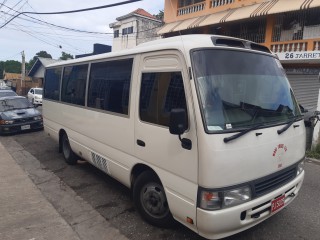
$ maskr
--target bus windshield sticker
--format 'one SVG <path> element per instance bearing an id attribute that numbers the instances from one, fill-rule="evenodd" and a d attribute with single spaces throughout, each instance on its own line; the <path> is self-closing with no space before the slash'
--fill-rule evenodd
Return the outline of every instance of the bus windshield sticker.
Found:
<path id="1" fill-rule="evenodd" d="M 226 124 L 226 129 L 232 129 L 232 124 Z"/>
<path id="2" fill-rule="evenodd" d="M 219 126 L 208 126 L 208 130 L 213 131 L 224 130 Z"/>

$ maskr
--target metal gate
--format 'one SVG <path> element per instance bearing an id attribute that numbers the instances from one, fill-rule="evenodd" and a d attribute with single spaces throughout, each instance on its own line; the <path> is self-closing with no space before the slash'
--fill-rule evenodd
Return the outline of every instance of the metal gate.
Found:
<path id="1" fill-rule="evenodd" d="M 319 91 L 320 87 L 320 83 L 318 79 L 318 75 L 287 75 L 295 95 L 299 104 L 301 104 L 304 108 L 309 109 L 312 111 L 315 111 L 317 106 L 318 100 Z"/>

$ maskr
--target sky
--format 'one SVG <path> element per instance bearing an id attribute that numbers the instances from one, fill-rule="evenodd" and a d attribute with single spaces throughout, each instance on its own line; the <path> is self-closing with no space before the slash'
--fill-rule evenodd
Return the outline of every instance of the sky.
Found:
<path id="1" fill-rule="evenodd" d="M 63 51 L 75 55 L 93 52 L 93 43 L 98 43 L 112 45 L 113 35 L 113 30 L 109 28 L 109 24 L 116 21 L 117 17 L 125 15 L 139 8 L 142 8 L 151 14 L 155 14 L 164 9 L 164 0 L 144 0 L 114 7 L 91 11 L 78 13 L 51 15 L 21 15 L 2 28 L 1 27 L 4 23 L 19 12 L 56 12 L 74 10 L 112 4 L 127 1 L 125 0 L 93 0 L 89 1 L 71 0 L 0 0 L 0 61 L 13 60 L 21 61 L 21 52 L 24 51 L 27 62 L 34 57 L 36 53 L 43 50 L 51 54 L 54 59 L 58 59 Z M 28 17 L 32 17 L 52 24 L 74 29 L 109 34 L 99 34 L 81 33 L 73 31 L 60 29 Z M 8 9 L 12 7 L 15 11 Z"/>

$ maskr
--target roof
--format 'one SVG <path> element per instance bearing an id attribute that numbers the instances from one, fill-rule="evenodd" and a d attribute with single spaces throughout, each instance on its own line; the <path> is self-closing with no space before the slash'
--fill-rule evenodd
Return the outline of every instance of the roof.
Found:
<path id="1" fill-rule="evenodd" d="M 96 61 L 103 60 L 107 58 L 126 56 L 128 57 L 137 54 L 157 51 L 164 50 L 176 50 L 187 53 L 192 49 L 199 48 L 206 48 L 211 47 L 220 48 L 224 48 L 223 46 L 219 46 L 214 44 L 212 38 L 215 37 L 227 39 L 240 39 L 226 36 L 203 34 L 191 34 L 189 35 L 184 35 L 173 37 L 165 38 L 157 40 L 147 42 L 130 49 L 126 49 L 115 52 L 106 53 L 82 58 L 63 61 L 48 66 L 48 68 L 59 66 L 77 64 L 82 63 L 86 63 L 92 61 Z M 256 50 L 245 49 L 241 49 L 244 51 L 246 50 L 250 51 L 254 51 Z M 241 39 L 239 40 L 244 41 L 250 43 L 250 41 Z"/>
<path id="2" fill-rule="evenodd" d="M 29 72 L 28 76 L 32 76 L 31 77 L 36 73 L 38 69 L 42 66 L 46 67 L 47 66 L 58 61 L 60 60 L 57 60 L 48 58 L 38 57 L 36 61 Z"/>
<path id="3" fill-rule="evenodd" d="M 6 72 L 4 75 L 4 80 L 14 80 L 21 79 L 21 74 L 14 73 L 10 73 Z M 31 79 L 30 77 L 25 76 L 25 80 L 28 81 L 32 80 Z"/>
<path id="4" fill-rule="evenodd" d="M 161 22 L 162 21 L 158 19 L 154 16 L 148 12 L 143 9 L 139 8 L 134 11 L 128 14 L 121 16 L 115 19 L 119 21 L 133 16 L 140 16 L 144 17 L 157 21 Z"/>

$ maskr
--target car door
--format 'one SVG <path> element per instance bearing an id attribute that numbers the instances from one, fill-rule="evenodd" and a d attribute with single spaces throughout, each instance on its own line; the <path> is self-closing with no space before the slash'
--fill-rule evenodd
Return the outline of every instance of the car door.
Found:
<path id="1" fill-rule="evenodd" d="M 136 109 L 135 134 L 135 152 L 137 157 L 143 161 L 148 163 L 157 173 L 165 190 L 170 209 L 175 218 L 184 223 L 186 218 L 189 217 L 196 221 L 197 176 L 198 170 L 198 164 L 197 141 L 195 123 L 195 117 L 193 111 L 192 98 L 190 88 L 190 82 L 186 68 L 182 56 L 176 52 L 167 51 L 160 54 L 150 53 L 142 55 L 140 67 L 138 91 L 138 103 Z M 183 108 L 187 110 L 188 116 L 188 129 L 181 137 L 190 139 L 192 143 L 192 147 L 190 150 L 183 148 L 178 136 L 170 134 L 169 127 L 170 111 L 175 108 Z"/>

